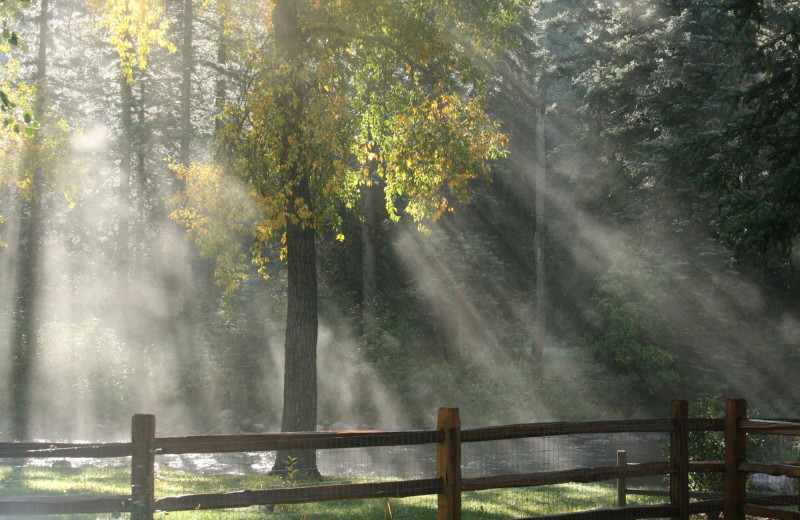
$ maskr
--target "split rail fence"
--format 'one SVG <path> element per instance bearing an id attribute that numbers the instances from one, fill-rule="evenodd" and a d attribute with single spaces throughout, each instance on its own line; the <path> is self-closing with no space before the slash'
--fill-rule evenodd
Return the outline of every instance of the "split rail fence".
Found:
<path id="1" fill-rule="evenodd" d="M 343 500 L 438 495 L 438 520 L 461 519 L 462 492 L 506 488 L 532 487 L 572 482 L 624 481 L 629 478 L 664 475 L 669 477 L 669 501 L 662 504 L 602 509 L 534 518 L 552 520 L 574 520 L 656 518 L 688 519 L 689 514 L 723 512 L 727 520 L 743 520 L 748 515 L 786 520 L 800 520 L 800 512 L 767 506 L 773 505 L 788 506 L 800 504 L 798 495 L 771 496 L 768 502 L 758 497 L 748 496 L 745 486 L 747 473 L 762 473 L 800 478 L 800 464 L 782 462 L 768 464 L 747 462 L 746 435 L 800 435 L 800 423 L 748 420 L 745 400 L 727 401 L 725 419 L 689 418 L 687 401 L 672 402 L 671 418 L 661 419 L 537 423 L 462 429 L 457 408 L 440 408 L 436 430 L 401 431 L 321 432 L 155 437 L 155 416 L 138 414 L 132 418 L 132 442 L 103 444 L 0 443 L 0 460 L 57 457 L 131 457 L 131 491 L 129 495 L 85 497 L 0 497 L 0 515 L 33 515 L 87 513 L 130 513 L 133 520 L 150 520 L 155 512 L 235 508 L 259 505 L 291 504 Z M 437 453 L 436 478 L 364 483 L 337 484 L 163 497 L 154 497 L 155 454 L 229 453 L 423 445 L 435 443 Z M 669 433 L 669 456 L 667 461 L 470 478 L 461 478 L 461 448 L 464 443 L 584 434 L 651 433 Z M 690 462 L 689 432 L 724 431 L 726 451 L 725 461 Z M 690 501 L 689 472 L 725 474 L 723 498 Z"/>

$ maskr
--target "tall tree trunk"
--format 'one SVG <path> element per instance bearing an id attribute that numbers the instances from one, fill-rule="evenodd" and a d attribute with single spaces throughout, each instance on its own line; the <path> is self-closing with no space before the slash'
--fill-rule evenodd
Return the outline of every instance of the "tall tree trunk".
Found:
<path id="1" fill-rule="evenodd" d="M 215 135 L 219 135 L 224 126 L 224 122 L 222 116 L 227 97 L 227 82 L 224 74 L 218 73 L 216 77 L 215 94 L 215 107 L 217 116 L 214 123 Z M 218 31 L 217 64 L 223 71 L 228 61 L 227 42 L 227 38 L 225 34 L 225 24 L 224 19 L 220 16 Z"/>
<path id="2" fill-rule="evenodd" d="M 0 302 L 4 296 L 6 287 L 10 287 L 14 282 L 11 278 L 14 274 L 14 268 L 7 263 L 9 257 L 0 256 Z M 9 215 L 14 214 L 16 205 L 11 202 L 14 196 L 10 183 L 0 183 L 0 205 L 6 205 L 1 208 Z M 8 248 L 10 237 L 6 234 L 11 227 L 7 219 L 4 219 L 0 214 L 0 248 Z M 10 330 L 3 327 L 1 330 Z M 8 207 L 10 203 L 13 205 Z M 12 240 L 11 243 L 16 242 Z"/>
<path id="3" fill-rule="evenodd" d="M 132 87 L 125 74 L 121 74 L 120 79 L 121 111 L 120 115 L 121 129 L 119 141 L 119 152 L 120 156 L 119 177 L 118 200 L 119 206 L 116 268 L 117 300 L 120 304 L 127 302 L 129 290 L 130 248 L 131 178 L 133 158 L 133 144 L 132 140 L 134 99 Z M 119 317 L 124 321 L 124 315 Z"/>
<path id="4" fill-rule="evenodd" d="M 290 215 L 286 228 L 288 275 L 284 387 L 282 423 L 282 431 L 315 431 L 317 421 L 317 390 L 316 357 L 318 320 L 317 313 L 316 242 L 313 221 L 302 221 L 297 214 L 305 204 L 313 212 L 313 202 L 309 177 L 304 165 L 292 157 L 303 157 L 301 153 L 294 154 L 289 148 L 305 141 L 300 122 L 304 107 L 303 87 L 298 74 L 302 37 L 298 24 L 295 0 L 276 0 L 273 12 L 273 30 L 278 54 L 288 66 L 287 86 L 282 105 L 286 113 L 283 141 L 283 164 L 286 169 L 285 180 L 291 188 L 288 208 Z M 315 450 L 306 450 L 293 453 L 279 453 L 272 471 L 281 471 L 291 468 L 310 475 L 318 475 Z"/>
<path id="5" fill-rule="evenodd" d="M 362 318 L 364 330 L 369 331 L 375 327 L 375 307 L 377 303 L 377 281 L 376 266 L 375 237 L 377 213 L 376 209 L 377 189 L 378 191 L 377 158 L 368 162 L 367 166 L 369 170 L 371 184 L 362 185 L 360 193 L 362 219 L 360 225 L 361 230 L 362 260 Z"/>
<path id="6" fill-rule="evenodd" d="M 313 227 L 296 222 L 287 224 L 286 235 L 288 274 L 287 311 L 285 346 L 285 362 L 282 431 L 315 431 L 317 422 L 317 406 L 316 353 L 318 324 L 317 308 L 316 251 L 315 231 Z M 305 474 L 317 475 L 316 452 L 311 450 L 280 454 L 274 469 L 286 469 L 287 463 Z M 303 175 L 296 190 L 296 196 L 309 200 L 311 193 L 308 178 Z"/>
<path id="7" fill-rule="evenodd" d="M 535 335 L 532 348 L 532 363 L 534 372 L 541 377 L 544 348 L 547 336 L 547 310 L 545 241 L 547 232 L 546 209 L 547 172 L 546 165 L 545 120 L 546 88 L 540 84 L 536 102 L 535 153 L 536 157 L 535 168 L 535 213 L 536 227 L 534 237 L 534 246 L 536 278 L 535 313 Z"/>
<path id="8" fill-rule="evenodd" d="M 137 112 L 137 120 L 133 135 L 135 147 L 136 166 L 135 170 L 136 188 L 136 222 L 135 226 L 136 232 L 134 250 L 137 274 L 142 274 L 147 266 L 147 248 L 146 231 L 149 219 L 148 202 L 148 175 L 146 157 L 149 140 L 146 128 L 146 106 L 147 86 L 146 72 L 142 71 L 143 77 L 138 81 L 139 93 Z"/>
<path id="9" fill-rule="evenodd" d="M 14 439 L 27 440 L 30 433 L 30 393 L 33 362 L 38 350 L 38 320 L 37 315 L 41 284 L 44 187 L 43 171 L 40 162 L 41 130 L 36 132 L 26 151 L 26 169 L 31 168 L 32 189 L 27 198 L 23 198 L 21 210 L 14 320 L 13 355 L 11 375 L 11 419 Z M 39 42 L 36 66 L 36 93 L 34 109 L 37 119 L 44 121 L 44 110 L 46 105 L 47 75 L 47 45 L 49 37 L 49 0 L 42 0 L 39 21 Z"/>
<path id="10" fill-rule="evenodd" d="M 191 151 L 192 139 L 191 106 L 192 86 L 192 75 L 194 66 L 193 53 L 193 0 L 184 0 L 181 54 L 182 68 L 180 110 L 180 162 L 186 166 L 190 165 L 192 153 Z"/>

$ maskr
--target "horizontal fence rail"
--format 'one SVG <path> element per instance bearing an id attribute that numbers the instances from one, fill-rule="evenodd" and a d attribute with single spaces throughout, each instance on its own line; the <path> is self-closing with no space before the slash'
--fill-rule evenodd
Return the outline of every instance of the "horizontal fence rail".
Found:
<path id="1" fill-rule="evenodd" d="M 159 454 L 222 453 L 324 449 L 406 446 L 442 443 L 444 433 L 440 430 L 397 430 L 395 431 L 362 431 L 316 432 L 221 435 L 198 435 L 194 436 L 155 438 L 155 448 Z"/>
<path id="2" fill-rule="evenodd" d="M 405 497 L 438 494 L 442 492 L 442 483 L 440 479 L 427 479 L 423 480 L 354 484 L 342 484 L 308 487 L 274 489 L 253 491 L 248 490 L 226 493 L 214 493 L 158 498 L 154 501 L 157 510 L 167 512 L 194 510 L 237 508 L 255 505 L 290 504 L 358 499 L 387 498 L 401 498 Z"/>
<path id="3" fill-rule="evenodd" d="M 671 419 L 652 419 L 535 423 L 461 429 L 457 409 L 441 408 L 436 430 L 347 431 L 155 437 L 155 416 L 138 414 L 132 421 L 132 442 L 106 443 L 0 443 L 0 459 L 69 458 L 131 458 L 131 494 L 121 495 L 58 497 L 0 497 L 0 515 L 39 515 L 73 513 L 131 513 L 132 520 L 149 520 L 155 511 L 168 512 L 190 510 L 239 508 L 256 505 L 293 504 L 358 499 L 385 499 L 437 494 L 439 520 L 455 520 L 461 517 L 461 493 L 502 488 L 532 487 L 575 482 L 617 481 L 619 507 L 537 517 L 541 519 L 581 520 L 667 517 L 684 520 L 691 514 L 723 512 L 732 520 L 744 520 L 745 514 L 800 520 L 799 512 L 774 509 L 775 505 L 799 505 L 798 494 L 765 497 L 746 492 L 743 482 L 749 472 L 800 478 L 800 463 L 758 463 L 746 461 L 746 435 L 800 435 L 800 423 L 778 420 L 747 420 L 744 401 L 730 400 L 727 406 L 725 419 L 689 418 L 686 401 L 674 401 Z M 412 446 L 437 445 L 436 478 L 364 483 L 342 483 L 154 497 L 154 455 L 278 452 L 359 448 Z M 666 433 L 670 439 L 669 460 L 628 465 L 623 454 L 617 465 L 461 478 L 461 444 L 468 443 L 587 434 L 599 435 L 620 433 Z M 689 461 L 688 432 L 725 432 L 726 461 Z M 716 473 L 725 475 L 725 494 L 690 493 L 688 473 Z M 660 475 L 669 476 L 669 491 L 626 489 L 625 479 Z M 646 494 L 666 497 L 668 504 L 625 507 L 624 495 Z"/>
<path id="4" fill-rule="evenodd" d="M 647 463 L 622 469 L 616 466 L 553 471 L 543 471 L 534 473 L 471 478 L 463 478 L 462 483 L 462 489 L 466 491 L 472 491 L 502 488 L 542 486 L 573 482 L 578 483 L 586 483 L 625 478 L 665 475 L 673 472 L 673 464 L 668 462 L 657 462 L 655 463 Z"/>
<path id="5" fill-rule="evenodd" d="M 132 456 L 132 443 L 53 443 L 39 442 L 37 443 L 0 443 L 0 458 L 46 458 L 59 457 L 82 458 L 118 458 Z"/>
<path id="6" fill-rule="evenodd" d="M 763 420 L 744 420 L 739 422 L 739 428 L 743 433 L 756 434 L 781 435 L 791 435 L 795 436 L 800 435 L 800 424 L 785 421 Z"/>
<path id="7" fill-rule="evenodd" d="M 609 518 L 627 520 L 632 520 L 642 518 L 662 518 L 669 517 L 674 518 L 678 515 L 679 507 L 668 504 L 633 506 L 621 508 L 609 508 L 571 513 L 521 518 L 514 520 L 608 520 Z M 708 500 L 710 501 L 694 502 L 688 506 L 688 514 L 710 513 L 720 511 L 723 505 L 721 500 Z"/>
<path id="8" fill-rule="evenodd" d="M 671 419 L 640 419 L 638 420 L 614 420 L 592 421 L 558 422 L 537 423 L 484 427 L 468 428 L 462 429 L 461 438 L 462 442 L 477 442 L 580 434 L 643 433 L 669 433 L 675 429 Z M 687 431 L 723 431 L 723 419 L 688 418 L 686 422 Z"/>
<path id="9" fill-rule="evenodd" d="M 629 433 L 670 432 L 673 428 L 670 419 L 646 419 L 644 420 L 617 420 L 574 422 L 560 422 L 538 423 L 472 428 L 463 429 L 461 435 L 462 442 L 477 442 L 554 436 L 593 433 Z"/>
<path id="10" fill-rule="evenodd" d="M 90 514 L 113 513 L 126 513 L 131 512 L 131 495 L 116 495 L 118 496 L 87 497 L 9 497 L 0 499 L 0 515 L 23 515 L 28 516 L 58 514 Z"/>

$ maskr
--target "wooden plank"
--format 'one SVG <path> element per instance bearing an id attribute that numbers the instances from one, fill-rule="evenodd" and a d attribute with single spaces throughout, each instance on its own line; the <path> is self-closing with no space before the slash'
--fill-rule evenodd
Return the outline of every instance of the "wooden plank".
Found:
<path id="1" fill-rule="evenodd" d="M 155 500 L 155 506 L 158 511 L 168 512 L 207 509 L 218 509 L 246 507 L 256 505 L 283 504 L 293 504 L 341 500 L 402 497 L 429 495 L 440 493 L 443 487 L 441 479 L 422 479 L 416 480 L 355 484 L 345 484 L 261 490 L 247 490 L 225 493 L 214 493 L 168 497 L 160 497 Z"/>
<path id="2" fill-rule="evenodd" d="M 462 478 L 462 491 L 472 491 L 511 487 L 530 487 L 575 482 L 594 482 L 608 480 L 669 474 L 674 466 L 668 462 L 656 462 L 628 466 L 624 468 L 612 466 L 554 471 L 472 478 Z"/>
<path id="3" fill-rule="evenodd" d="M 133 416 L 131 429 L 133 450 L 131 464 L 131 491 L 132 503 L 131 520 L 153 520 L 154 502 L 154 488 L 155 416 L 148 414 L 138 414 Z"/>
<path id="4" fill-rule="evenodd" d="M 228 435 L 200 435 L 177 437 L 156 437 L 156 449 L 159 454 L 214 453 L 325 449 L 422 445 L 440 443 L 443 439 L 443 432 L 436 430 L 411 430 L 407 431 L 349 431 L 282 433 Z"/>
<path id="5" fill-rule="evenodd" d="M 750 504 L 746 504 L 742 508 L 745 514 L 755 517 L 766 518 L 771 518 L 779 520 L 800 520 L 800 512 L 796 511 L 785 510 L 777 509 Z"/>
<path id="6" fill-rule="evenodd" d="M 784 495 L 762 494 L 748 493 L 747 501 L 749 505 L 772 506 L 772 507 L 779 506 L 800 505 L 800 496 L 796 494 Z"/>
<path id="7" fill-rule="evenodd" d="M 537 423 L 471 428 L 462 429 L 462 442 L 475 442 L 563 435 L 578 434 L 669 432 L 673 429 L 670 419 L 641 419 L 639 420 L 616 420 L 598 421 Z"/>
<path id="8" fill-rule="evenodd" d="M 746 401 L 742 399 L 729 399 L 726 403 L 725 430 L 725 452 L 726 470 L 724 482 L 725 520 L 745 520 L 745 514 L 742 509 L 744 503 L 746 479 L 745 474 L 739 470 L 739 465 L 746 461 L 746 434 L 739 428 L 739 424 L 746 420 L 747 406 Z"/>
<path id="9" fill-rule="evenodd" d="M 87 444 L 79 443 L 0 443 L 0 458 L 56 458 L 60 457 L 69 458 L 111 458 L 132 456 L 132 445 L 128 442 L 123 443 L 91 443 Z"/>
<path id="10" fill-rule="evenodd" d="M 670 497 L 670 491 L 666 489 L 658 490 L 642 489 L 630 488 L 626 490 L 627 494 L 631 495 L 648 496 L 657 496 Z"/>
<path id="11" fill-rule="evenodd" d="M 716 431 L 724 431 L 724 419 L 702 418 L 687 418 L 687 428 L 690 432 L 707 431 L 705 432 Z"/>
<path id="12" fill-rule="evenodd" d="M 617 479 L 617 507 L 622 508 L 627 507 L 627 481 L 625 477 Z M 625 450 L 617 450 L 617 467 L 624 469 L 627 468 L 627 454 Z"/>
<path id="13" fill-rule="evenodd" d="M 459 412 L 458 408 L 440 408 L 438 412 L 437 428 L 443 432 L 444 440 L 441 444 L 437 445 L 437 478 L 443 482 L 443 488 L 437 498 L 437 520 L 461 520 L 461 493 L 462 489 L 461 466 L 461 432 Z"/>
<path id="14" fill-rule="evenodd" d="M 112 496 L 48 497 L 8 497 L 0 498 L 0 515 L 27 515 L 72 514 L 121 513 L 130 511 L 131 499 L 130 495 L 114 495 Z"/>
<path id="15" fill-rule="evenodd" d="M 800 503 L 800 496 L 796 495 L 776 495 L 768 493 L 758 493 L 748 492 L 748 503 L 759 505 L 794 505 Z M 653 496 L 669 496 L 669 490 L 637 489 L 627 488 L 627 495 Z M 690 498 L 713 499 L 721 500 L 723 496 L 723 492 L 690 492 Z"/>
<path id="16" fill-rule="evenodd" d="M 800 478 L 800 467 L 795 465 L 776 463 L 740 463 L 738 466 L 739 471 L 754 473 L 761 473 L 776 476 L 785 476 L 797 478 Z"/>
<path id="17" fill-rule="evenodd" d="M 627 492 L 629 495 L 652 496 L 661 496 L 670 497 L 670 491 L 666 489 L 657 490 L 653 489 L 628 489 Z M 723 492 L 690 492 L 689 494 L 690 498 L 713 499 L 721 500 L 723 496 Z"/>
<path id="18" fill-rule="evenodd" d="M 688 402 L 684 400 L 673 400 L 671 404 L 671 417 L 673 424 L 673 429 L 670 433 L 670 460 L 675 470 L 670 475 L 670 503 L 677 508 L 677 513 L 671 520 L 688 520 L 689 488 L 688 470 L 689 450 L 688 432 L 685 421 L 688 417 Z"/>
<path id="19" fill-rule="evenodd" d="M 781 421 L 769 420 L 742 420 L 739 426 L 745 433 L 758 434 L 781 435 L 800 435 L 800 424 Z"/>
<path id="20" fill-rule="evenodd" d="M 632 520 L 642 518 L 655 518 L 668 517 L 672 515 L 674 507 L 667 504 L 662 505 L 644 506 L 635 506 L 624 508 L 610 508 L 552 515 L 521 518 L 516 520 L 607 520 L 611 519 L 618 520 Z"/>
<path id="21" fill-rule="evenodd" d="M 618 520 L 630 520 L 642 518 L 657 518 L 673 516 L 675 507 L 668 504 L 646 506 L 633 506 L 625 508 L 610 508 L 554 515 L 523 518 L 517 520 L 607 520 L 611 519 Z M 709 500 L 689 503 L 689 514 L 707 513 L 722 510 L 723 504 L 721 500 Z"/>

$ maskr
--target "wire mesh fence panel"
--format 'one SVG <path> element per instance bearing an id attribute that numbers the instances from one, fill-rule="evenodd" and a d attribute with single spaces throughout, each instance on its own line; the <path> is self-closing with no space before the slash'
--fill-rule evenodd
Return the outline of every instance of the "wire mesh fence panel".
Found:
<path id="1" fill-rule="evenodd" d="M 431 478 L 435 475 L 435 446 L 411 446 L 407 447 L 368 447 L 317 451 L 317 462 L 321 475 L 321 480 L 299 477 L 270 475 L 278 452 L 263 452 L 207 454 L 197 459 L 191 455 L 171 456 L 157 456 L 156 497 L 208 493 L 228 493 L 246 490 L 274 492 L 272 497 L 279 501 L 292 500 L 295 493 L 309 487 L 335 488 L 346 496 L 349 484 L 381 483 L 390 481 Z M 353 500 L 300 503 L 283 503 L 209 512 L 171 512 L 169 518 L 223 518 L 238 519 L 261 518 L 417 518 L 436 514 L 436 495 L 413 497 L 398 497 L 390 495 L 380 498 L 356 500 L 358 493 L 353 493 Z M 419 493 L 430 493 L 430 489 L 422 488 Z M 413 488 L 405 488 L 406 492 L 413 492 Z"/>
<path id="2" fill-rule="evenodd" d="M 369 447 L 325 450 L 318 452 L 318 466 L 321 473 L 324 477 L 348 479 L 400 479 L 405 480 L 434 478 L 436 473 L 436 445 L 418 445 L 414 446 Z"/>
<path id="3" fill-rule="evenodd" d="M 261 450 L 234 452 L 234 449 L 252 450 L 257 446 L 275 445 L 275 437 L 211 437 L 197 441 L 159 439 L 166 451 L 186 451 L 179 454 L 171 453 L 155 454 L 156 473 L 156 510 L 165 509 L 181 519 L 181 510 L 195 509 L 237 508 L 254 502 L 264 505 L 217 511 L 226 518 L 247 518 L 271 515 L 305 518 L 330 515 L 340 509 L 344 518 L 366 517 L 404 518 L 404 511 L 436 510 L 436 444 L 430 441 L 430 432 L 374 432 L 361 436 L 348 432 L 341 435 L 325 433 L 322 439 L 311 434 L 313 445 L 328 449 L 314 449 L 316 465 L 319 475 L 314 475 L 293 466 L 292 450 Z M 272 471 L 277 462 L 283 462 L 280 472 Z M 276 461 L 281 455 L 289 460 Z M 421 497 L 407 495 L 429 495 Z"/>
<path id="4" fill-rule="evenodd" d="M 748 456 L 748 460 L 755 462 L 771 462 L 794 463 L 800 462 L 800 437 L 785 435 L 768 435 L 748 434 L 749 439 L 747 448 Z"/>
<path id="5" fill-rule="evenodd" d="M 53 458 L 19 459 L 0 459 L 0 488 L 2 495 L 7 496 L 18 494 L 29 496 L 57 493 L 61 495 L 75 495 L 95 493 L 122 494 L 130 491 L 130 458 L 113 459 L 69 458 L 51 457 Z"/>
<path id="6" fill-rule="evenodd" d="M 75 449 L 67 448 L 62 450 L 49 448 L 47 457 L 38 456 L 33 458 L 0 458 L 0 497 L 6 497 L 0 507 L 0 515 L 13 514 L 15 518 L 32 518 L 38 515 L 50 515 L 49 518 L 68 518 L 72 520 L 80 520 L 84 518 L 102 518 L 90 512 L 98 510 L 125 512 L 130 491 L 130 457 L 101 458 L 83 457 L 78 458 L 70 456 Z"/>
<path id="7" fill-rule="evenodd" d="M 562 472 L 571 474 L 573 478 L 584 481 L 520 488 L 516 490 L 490 490 L 473 492 L 476 503 L 502 496 L 501 500 L 511 518 L 557 514 L 616 507 L 618 498 L 617 479 L 592 481 L 602 468 L 615 468 L 618 463 L 618 451 L 626 451 L 627 464 L 636 465 L 668 461 L 669 434 L 664 432 L 598 433 L 569 434 L 517 439 L 465 443 L 462 447 L 462 474 L 465 479 L 494 476 L 532 474 L 551 475 L 553 480 L 559 479 Z M 626 485 L 633 488 L 666 490 L 668 485 L 663 475 L 627 479 Z M 640 495 L 631 495 L 630 505 L 664 503 L 669 498 Z M 465 499 L 465 508 L 470 502 Z"/>
<path id="8" fill-rule="evenodd" d="M 178 455 L 157 455 L 155 459 L 157 477 L 156 482 L 156 495 L 168 495 L 175 492 L 188 493 L 193 489 L 204 492 L 215 486 L 221 491 L 237 489 L 265 489 L 290 485 L 347 483 L 386 480 L 405 480 L 434 478 L 436 471 L 436 458 L 435 445 L 422 446 L 369 447 L 316 450 L 317 468 L 322 478 L 321 482 L 310 481 L 299 472 L 292 472 L 292 462 L 288 461 L 289 470 L 279 475 L 272 474 L 278 451 L 261 452 L 184 454 Z M 180 482 L 180 488 L 175 487 L 174 482 Z"/>
<path id="9" fill-rule="evenodd" d="M 756 502 L 761 506 L 793 509 L 797 511 L 798 505 L 797 501 L 800 490 L 797 479 L 789 476 L 764 473 L 750 473 L 747 477 L 747 492 L 748 502 Z M 785 435 L 770 435 L 748 434 L 747 439 L 747 462 L 761 464 L 778 464 L 790 466 L 800 464 L 800 437 Z"/>

